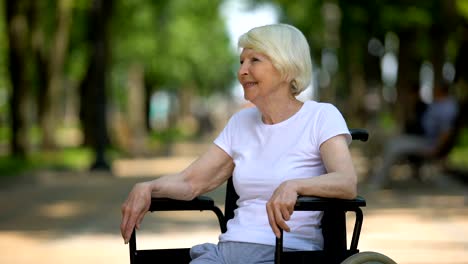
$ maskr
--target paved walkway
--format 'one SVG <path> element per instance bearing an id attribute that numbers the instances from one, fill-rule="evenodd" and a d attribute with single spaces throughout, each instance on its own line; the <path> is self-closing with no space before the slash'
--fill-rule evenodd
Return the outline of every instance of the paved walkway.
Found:
<path id="1" fill-rule="evenodd" d="M 119 171 L 113 176 L 105 174 L 43 172 L 9 181 L 0 182 L 0 263 L 15 264 L 45 263 L 49 264 L 70 263 L 115 263 L 129 263 L 128 246 L 124 245 L 119 233 L 120 215 L 120 205 L 135 182 L 149 179 L 149 175 L 137 176 Z M 430 264 L 434 263 L 455 264 L 468 263 L 468 188 L 444 176 L 436 176 L 429 182 L 422 184 L 416 184 L 409 181 L 398 184 L 391 190 L 372 192 L 363 189 L 359 192 L 367 199 L 368 205 L 364 211 L 364 225 L 361 236 L 360 247 L 361 251 L 377 251 L 392 257 L 400 264 Z M 146 217 L 138 234 L 138 247 L 145 248 L 189 246 L 199 242 L 216 241 L 218 232 L 215 219 L 210 212 L 153 213 Z M 126 167 L 133 166 L 140 169 L 146 165 L 156 174 L 160 172 L 153 165 L 162 160 L 147 160 L 140 163 L 127 161 Z M 163 163 L 172 164 L 171 170 L 175 170 L 194 159 L 185 156 L 172 163 L 163 159 Z M 218 204 L 223 205 L 223 190 L 220 188 L 210 193 Z M 114 168 L 117 172 L 120 165 L 115 164 Z"/>

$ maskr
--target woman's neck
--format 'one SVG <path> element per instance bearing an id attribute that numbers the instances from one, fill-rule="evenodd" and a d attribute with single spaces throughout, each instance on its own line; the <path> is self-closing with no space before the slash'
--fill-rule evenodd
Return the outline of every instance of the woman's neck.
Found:
<path id="1" fill-rule="evenodd" d="M 288 119 L 299 111 L 303 104 L 303 103 L 294 97 L 292 98 L 288 98 L 285 100 L 272 101 L 268 103 L 257 105 L 258 108 L 262 114 L 262 119 L 263 123 L 268 124 L 276 124 Z"/>

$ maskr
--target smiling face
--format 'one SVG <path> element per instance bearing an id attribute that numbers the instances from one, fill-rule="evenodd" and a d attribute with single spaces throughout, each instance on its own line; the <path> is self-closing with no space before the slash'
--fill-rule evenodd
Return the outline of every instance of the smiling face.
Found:
<path id="1" fill-rule="evenodd" d="M 263 100 L 270 98 L 274 98 L 275 95 L 279 95 L 289 91 L 289 85 L 282 77 L 278 70 L 274 66 L 271 60 L 265 55 L 259 52 L 257 52 L 251 49 L 244 48 L 240 56 L 240 67 L 237 74 L 239 82 L 243 86 L 245 99 L 255 104 L 259 103 Z"/>

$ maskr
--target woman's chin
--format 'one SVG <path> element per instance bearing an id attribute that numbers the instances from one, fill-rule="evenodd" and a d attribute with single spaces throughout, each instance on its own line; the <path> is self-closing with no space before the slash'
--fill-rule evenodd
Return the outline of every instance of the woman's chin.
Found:
<path id="1" fill-rule="evenodd" d="M 244 99 L 248 101 L 252 102 L 252 101 L 254 98 L 255 97 L 251 94 L 247 92 L 244 92 Z"/>

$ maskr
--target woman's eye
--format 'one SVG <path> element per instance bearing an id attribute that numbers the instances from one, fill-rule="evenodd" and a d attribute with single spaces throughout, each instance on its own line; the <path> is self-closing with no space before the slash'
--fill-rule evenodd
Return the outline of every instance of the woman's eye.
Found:
<path id="1" fill-rule="evenodd" d="M 251 57 L 253 58 L 248 59 L 248 61 L 253 62 L 261 61 L 260 60 L 260 59 L 256 57 Z M 245 60 L 240 60 L 240 65 L 242 65 L 243 64 Z"/>

